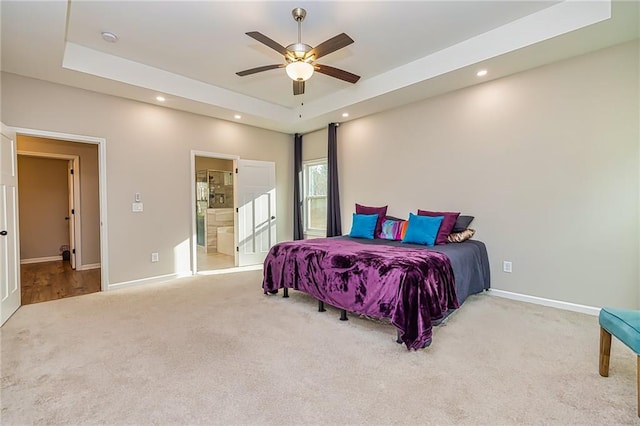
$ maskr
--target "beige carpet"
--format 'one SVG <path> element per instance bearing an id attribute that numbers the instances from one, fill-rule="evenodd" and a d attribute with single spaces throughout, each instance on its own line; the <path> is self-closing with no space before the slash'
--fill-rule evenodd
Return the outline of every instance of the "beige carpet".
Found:
<path id="1" fill-rule="evenodd" d="M 436 328 L 432 346 L 414 353 L 395 343 L 394 327 L 351 316 L 348 322 L 339 322 L 336 309 L 318 314 L 315 300 L 293 290 L 289 299 L 261 294 L 261 270 L 229 274 L 192 277 L 144 287 L 88 295 L 22 307 L 1 329 L 2 424 L 163 424 L 433 424 L 503 425 L 522 424 L 585 425 L 639 424 L 636 406 L 636 355 L 617 341 L 613 341 L 610 378 L 598 376 L 598 325 L 595 317 L 483 295 L 474 296 L 442 326 Z"/>

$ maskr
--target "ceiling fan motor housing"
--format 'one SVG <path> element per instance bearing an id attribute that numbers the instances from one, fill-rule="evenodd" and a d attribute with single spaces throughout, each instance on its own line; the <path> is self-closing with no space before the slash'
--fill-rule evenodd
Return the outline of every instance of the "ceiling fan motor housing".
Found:
<path id="1" fill-rule="evenodd" d="M 306 44 L 302 43 L 295 43 L 287 46 L 286 49 L 291 53 L 290 57 L 291 61 L 300 60 L 306 60 L 306 54 L 313 49 L 312 47 Z"/>

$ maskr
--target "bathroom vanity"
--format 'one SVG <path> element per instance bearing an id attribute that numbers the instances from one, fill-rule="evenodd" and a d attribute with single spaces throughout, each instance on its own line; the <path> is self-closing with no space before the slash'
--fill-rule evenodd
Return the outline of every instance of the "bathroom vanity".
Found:
<path id="1" fill-rule="evenodd" d="M 206 253 L 218 252 L 233 256 L 234 254 L 234 217 L 233 208 L 212 208 L 207 209 L 205 221 L 206 229 Z"/>

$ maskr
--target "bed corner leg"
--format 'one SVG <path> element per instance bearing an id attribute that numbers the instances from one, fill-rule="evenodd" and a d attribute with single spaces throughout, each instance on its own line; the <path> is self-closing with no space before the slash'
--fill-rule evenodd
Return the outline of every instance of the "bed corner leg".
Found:
<path id="1" fill-rule="evenodd" d="M 347 315 L 347 311 L 343 309 L 341 312 L 340 321 L 347 321 L 348 319 Z"/>
<path id="2" fill-rule="evenodd" d="M 288 288 L 284 287 L 286 288 L 283 288 L 283 298 L 288 298 L 289 296 L 288 292 Z"/>
<path id="3" fill-rule="evenodd" d="M 318 311 L 321 312 L 325 312 L 326 310 L 324 306 L 324 302 L 319 300 L 318 301 Z"/>
<path id="4" fill-rule="evenodd" d="M 397 334 L 396 343 L 400 344 L 404 343 L 403 342 L 401 338 L 401 334 L 399 329 L 397 329 Z"/>

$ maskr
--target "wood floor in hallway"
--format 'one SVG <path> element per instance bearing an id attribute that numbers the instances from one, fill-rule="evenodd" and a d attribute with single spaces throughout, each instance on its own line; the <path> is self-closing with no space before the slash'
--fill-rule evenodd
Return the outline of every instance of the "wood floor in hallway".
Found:
<path id="1" fill-rule="evenodd" d="M 73 270 L 68 262 L 60 260 L 61 261 L 46 262 L 20 265 L 21 269 L 21 289 L 22 305 L 42 302 L 97 292 L 101 289 L 101 278 L 100 269 L 94 269 L 81 271 Z"/>

